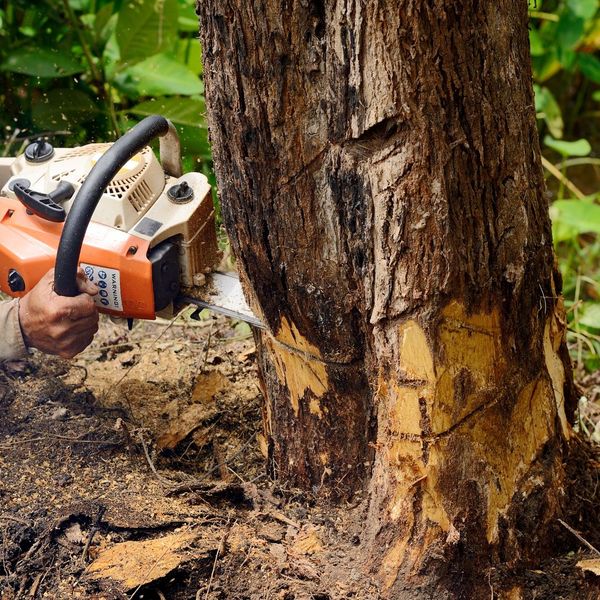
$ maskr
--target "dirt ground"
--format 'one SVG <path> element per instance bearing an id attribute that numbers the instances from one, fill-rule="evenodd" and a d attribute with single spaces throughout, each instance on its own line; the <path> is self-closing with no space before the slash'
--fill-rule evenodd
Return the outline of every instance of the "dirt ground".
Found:
<path id="1" fill-rule="evenodd" d="M 359 539 L 361 497 L 351 506 L 325 507 L 309 495 L 268 480 L 265 468 L 266 443 L 261 432 L 261 396 L 257 378 L 252 337 L 247 326 L 204 314 L 199 322 L 187 316 L 171 324 L 140 324 L 130 331 L 105 319 L 95 343 L 72 363 L 34 353 L 29 360 L 3 364 L 0 379 L 0 599 L 190 599 L 369 600 L 379 598 L 374 584 L 351 560 Z M 576 531 L 558 525 L 562 556 L 517 573 L 494 570 L 487 574 L 491 598 L 600 598 L 599 576 L 575 566 L 580 560 L 600 557 L 590 546 L 599 545 L 600 485 L 598 453 L 582 444 L 571 479 L 578 482 L 580 499 L 565 518 Z M 587 401 L 582 404 L 581 429 L 591 436 L 600 420 L 600 376 L 583 381 Z"/>

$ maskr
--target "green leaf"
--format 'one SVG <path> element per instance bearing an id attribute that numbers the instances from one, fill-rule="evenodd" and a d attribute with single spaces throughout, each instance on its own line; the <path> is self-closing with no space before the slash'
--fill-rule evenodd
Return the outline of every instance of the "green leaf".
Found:
<path id="1" fill-rule="evenodd" d="M 544 139 L 544 144 L 548 147 L 556 151 L 564 157 L 581 157 L 588 156 L 592 150 L 589 142 L 585 139 L 580 139 L 576 141 L 571 141 L 557 140 L 547 134 Z"/>
<path id="2" fill-rule="evenodd" d="M 132 65 L 151 56 L 173 48 L 178 36 L 178 0 L 126 0 L 120 11 L 116 31 L 116 36 L 120 51 L 121 61 L 126 65 Z"/>
<path id="3" fill-rule="evenodd" d="M 157 96 L 170 94 L 187 95 L 201 94 L 204 89 L 203 84 L 199 77 L 188 68 L 170 56 L 163 54 L 157 54 L 121 72 L 114 80 L 125 91 L 134 91 L 140 96 Z"/>
<path id="4" fill-rule="evenodd" d="M 191 155 L 200 157 L 205 161 L 211 161 L 212 155 L 208 138 L 208 131 L 204 122 L 200 118 L 198 124 L 194 127 L 187 125 L 178 126 L 182 149 L 182 155 Z"/>
<path id="5" fill-rule="evenodd" d="M 543 87 L 536 84 L 534 85 L 535 95 L 535 103 L 536 111 L 542 119 L 543 118 L 547 125 L 551 135 L 555 138 L 562 138 L 563 132 L 564 124 L 560 108 L 555 98 L 552 93 L 547 87 Z"/>
<path id="6" fill-rule="evenodd" d="M 556 245 L 562 242 L 569 242 L 577 239 L 579 233 L 577 229 L 563 223 L 558 220 L 558 211 L 556 211 L 550 206 L 550 215 L 552 219 L 552 236 L 554 244 Z"/>
<path id="7" fill-rule="evenodd" d="M 574 49 L 581 39 L 583 37 L 585 26 L 584 20 L 576 14 L 567 10 L 562 13 L 555 31 L 555 36 L 556 42 L 559 48 L 568 49 Z"/>
<path id="8" fill-rule="evenodd" d="M 183 156 L 201 157 L 205 162 L 211 160 L 211 152 L 208 137 L 207 125 L 205 119 L 205 104 L 203 98 L 187 98 L 169 97 L 154 99 L 139 104 L 128 110 L 133 114 L 142 117 L 154 114 L 161 114 L 170 120 L 176 125 L 181 143 Z"/>
<path id="9" fill-rule="evenodd" d="M 593 92 L 592 97 L 594 100 L 600 102 L 600 90 L 596 90 L 598 91 Z"/>
<path id="10" fill-rule="evenodd" d="M 600 370 L 600 357 L 591 354 L 584 358 L 584 364 L 587 372 L 590 373 Z"/>
<path id="11" fill-rule="evenodd" d="M 535 78 L 537 82 L 543 82 L 549 79 L 561 70 L 562 66 L 558 58 L 558 54 L 555 47 L 549 47 L 548 52 L 539 57 L 532 57 Z M 551 44 L 555 44 L 553 40 Z"/>
<path id="12" fill-rule="evenodd" d="M 119 48 L 116 40 L 116 36 L 113 32 L 106 41 L 102 56 L 105 67 L 106 76 L 111 82 L 119 72 L 118 63 L 120 59 Z"/>
<path id="13" fill-rule="evenodd" d="M 19 27 L 19 32 L 23 35 L 27 37 L 33 37 L 37 34 L 37 30 L 31 26 L 24 26 L 26 25 Z"/>
<path id="14" fill-rule="evenodd" d="M 180 5 L 179 10 L 179 15 L 178 20 L 179 30 L 187 32 L 198 33 L 199 27 L 198 16 L 196 15 L 194 3 L 190 4 Z"/>
<path id="15" fill-rule="evenodd" d="M 204 100 L 199 98 L 185 98 L 170 97 L 151 100 L 138 104 L 128 111 L 140 116 L 146 116 L 154 114 L 160 114 L 167 118 L 177 125 L 186 125 L 194 127 L 202 126 L 206 127 L 204 116 L 206 109 Z"/>
<path id="16" fill-rule="evenodd" d="M 248 337 L 252 335 L 252 329 L 250 325 L 242 321 L 239 321 L 233 326 L 237 336 L 244 337 Z"/>
<path id="17" fill-rule="evenodd" d="M 579 320 L 579 323 L 589 328 L 596 329 L 600 329 L 600 303 L 596 302 L 585 302 L 582 308 L 582 315 Z"/>
<path id="18" fill-rule="evenodd" d="M 571 11 L 576 15 L 584 19 L 588 19 L 593 18 L 597 10 L 598 4 L 598 0 L 567 0 L 567 5 L 570 11 Z"/>
<path id="19" fill-rule="evenodd" d="M 69 0 L 68 2 L 72 9 L 77 10 L 77 11 L 88 10 L 89 4 L 90 4 L 89 0 Z"/>
<path id="20" fill-rule="evenodd" d="M 198 75 L 202 74 L 203 70 L 201 52 L 198 40 L 197 39 L 186 39 L 179 39 L 175 52 L 175 56 L 179 62 L 186 65 L 191 70 Z"/>
<path id="21" fill-rule="evenodd" d="M 550 216 L 554 222 L 570 228 L 577 234 L 588 233 L 600 233 L 600 205 L 596 204 L 589 198 L 580 200 L 558 200 L 553 203 L 550 208 Z"/>
<path id="22" fill-rule="evenodd" d="M 94 32 L 97 40 L 105 42 L 107 41 L 114 31 L 118 17 L 118 14 L 113 14 L 113 3 L 109 3 L 98 10 L 95 16 L 94 25 Z"/>
<path id="23" fill-rule="evenodd" d="M 566 71 L 571 72 L 576 65 L 577 61 L 577 54 L 574 50 L 561 46 L 557 46 L 557 55 L 561 65 Z"/>
<path id="24" fill-rule="evenodd" d="M 590 54 L 578 53 L 578 63 L 581 70 L 584 75 L 589 79 L 597 83 L 600 83 L 600 60 L 594 56 Z"/>
<path id="25" fill-rule="evenodd" d="M 98 113 L 98 109 L 89 96 L 79 90 L 59 89 L 54 89 L 42 95 L 41 100 L 36 101 L 32 107 L 32 119 L 37 128 L 50 130 L 63 129 L 69 129 L 92 118 Z"/>
<path id="26" fill-rule="evenodd" d="M 4 71 L 8 71 L 21 74 L 45 78 L 51 78 L 64 77 L 79 73 L 84 70 L 80 62 L 68 52 L 58 49 L 53 49 L 37 47 L 23 47 L 18 49 L 12 50 L 0 68 Z"/>
<path id="27" fill-rule="evenodd" d="M 545 54 L 546 50 L 544 47 L 543 41 L 537 29 L 532 28 L 529 32 L 530 47 L 530 51 L 532 56 L 541 56 Z"/>

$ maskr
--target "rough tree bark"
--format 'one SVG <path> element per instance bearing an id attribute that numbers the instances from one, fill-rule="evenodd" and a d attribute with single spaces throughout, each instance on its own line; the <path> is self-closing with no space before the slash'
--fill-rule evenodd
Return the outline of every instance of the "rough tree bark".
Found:
<path id="1" fill-rule="evenodd" d="M 369 500 L 361 547 L 365 562 L 388 597 L 479 597 L 486 569 L 494 560 L 513 561 L 538 552 L 549 523 L 561 508 L 563 443 L 569 438 L 570 369 L 564 343 L 564 314 L 555 267 L 535 119 L 528 44 L 526 1 L 484 2 L 477 0 L 307 0 L 285 1 L 201 0 L 198 5 L 203 46 L 208 114 L 224 220 L 252 308 L 267 321 L 272 333 L 256 334 L 266 402 L 264 416 L 271 470 L 279 478 L 339 499 L 367 489 Z"/>

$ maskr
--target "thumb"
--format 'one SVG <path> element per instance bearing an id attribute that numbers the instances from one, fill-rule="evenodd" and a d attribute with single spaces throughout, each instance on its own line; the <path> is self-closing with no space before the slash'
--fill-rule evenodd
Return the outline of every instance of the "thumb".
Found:
<path id="1" fill-rule="evenodd" d="M 95 296 L 99 292 L 99 288 L 93 283 L 89 280 L 81 268 L 77 273 L 77 284 L 80 292 L 87 294 L 91 296 Z"/>

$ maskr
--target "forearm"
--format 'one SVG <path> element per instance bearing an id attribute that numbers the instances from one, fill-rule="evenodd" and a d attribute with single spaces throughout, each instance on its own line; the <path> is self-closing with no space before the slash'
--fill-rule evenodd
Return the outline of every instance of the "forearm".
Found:
<path id="1" fill-rule="evenodd" d="M 18 299 L 6 302 L 0 302 L 0 361 L 9 360 L 20 358 L 27 354 L 27 349 L 23 337 L 19 321 L 19 316 Z"/>

